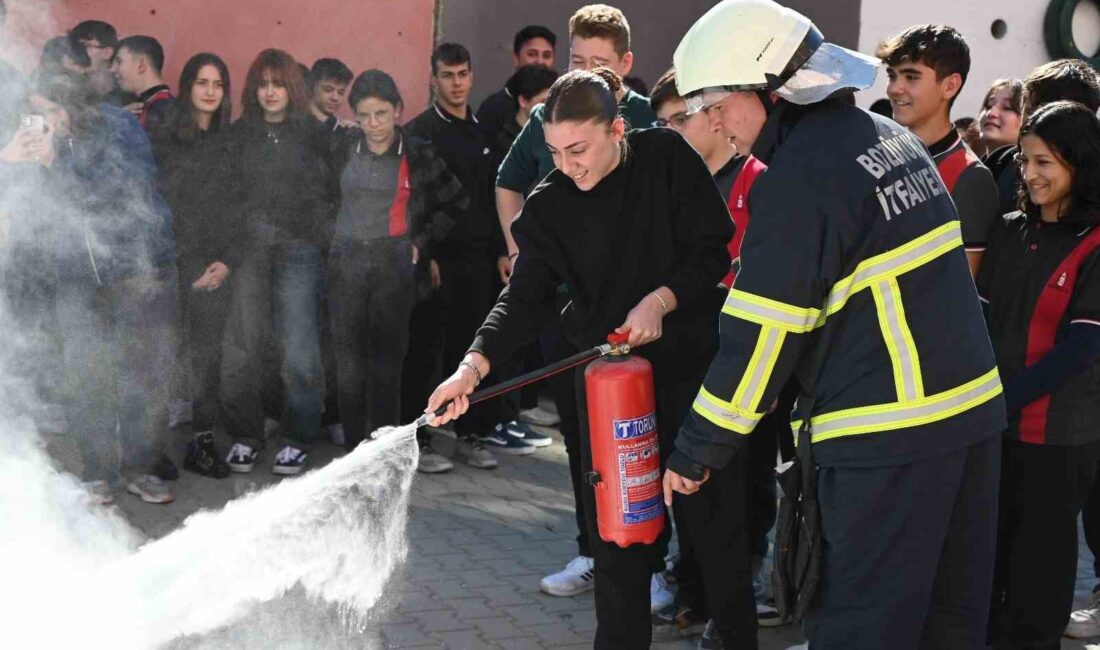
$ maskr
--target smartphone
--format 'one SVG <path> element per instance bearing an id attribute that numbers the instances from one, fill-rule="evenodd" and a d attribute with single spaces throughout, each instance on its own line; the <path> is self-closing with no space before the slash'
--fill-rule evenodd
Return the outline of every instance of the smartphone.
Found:
<path id="1" fill-rule="evenodd" d="M 23 115 L 21 118 L 20 127 L 21 129 L 30 131 L 36 133 L 45 133 L 45 124 L 44 117 L 40 115 Z"/>

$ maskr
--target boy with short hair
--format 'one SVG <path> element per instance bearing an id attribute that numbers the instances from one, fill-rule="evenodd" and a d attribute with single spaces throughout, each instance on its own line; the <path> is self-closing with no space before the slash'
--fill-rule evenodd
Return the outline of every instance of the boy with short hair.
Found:
<path id="1" fill-rule="evenodd" d="M 337 58 L 321 58 L 314 63 L 308 76 L 311 92 L 310 108 L 312 115 L 330 131 L 334 130 L 340 125 L 336 113 L 344 102 L 348 88 L 353 78 L 353 74 L 349 67 Z"/>
<path id="2" fill-rule="evenodd" d="M 950 117 L 951 107 L 965 83 L 970 67 L 969 47 L 959 32 L 951 27 L 939 25 L 917 25 L 881 42 L 876 54 L 886 65 L 889 80 L 887 90 L 895 121 L 906 127 L 928 147 L 942 178 L 958 209 L 965 249 L 972 276 L 976 274 L 986 243 L 987 232 L 1000 212 L 996 185 L 991 174 L 958 134 Z"/>
<path id="3" fill-rule="evenodd" d="M 125 38 L 118 42 L 117 53 L 112 63 L 112 70 L 122 90 L 137 97 L 137 101 L 124 107 L 136 116 L 142 126 L 150 133 L 154 132 L 164 124 L 171 109 L 173 96 L 168 85 L 163 82 L 162 75 L 164 56 L 163 49 L 154 37 L 137 35 Z"/>
<path id="4" fill-rule="evenodd" d="M 91 88 L 100 99 L 115 106 L 124 106 L 133 100 L 118 88 L 116 80 L 111 71 L 112 62 L 117 52 L 118 36 L 115 27 L 107 22 L 96 20 L 87 20 L 78 24 L 71 29 L 68 36 L 74 47 L 84 48 L 90 61 L 87 74 Z"/>
<path id="5" fill-rule="evenodd" d="M 554 67 L 556 40 L 556 34 L 546 27 L 539 25 L 529 25 L 517 32 L 514 38 L 512 62 L 515 71 L 527 65 L 540 65 L 550 69 Z M 494 137 L 515 115 L 518 109 L 517 98 L 511 93 L 507 86 L 490 95 L 482 102 L 477 112 L 477 118 L 490 137 Z"/>

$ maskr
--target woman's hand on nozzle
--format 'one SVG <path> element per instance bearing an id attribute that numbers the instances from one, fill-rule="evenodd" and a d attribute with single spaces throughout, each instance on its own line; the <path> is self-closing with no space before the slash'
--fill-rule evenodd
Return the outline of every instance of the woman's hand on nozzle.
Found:
<path id="1" fill-rule="evenodd" d="M 468 396 L 472 394 L 480 381 L 480 377 L 469 364 L 475 365 L 482 373 L 482 377 L 487 374 L 488 364 L 481 355 L 477 355 L 480 359 L 473 358 L 475 354 L 471 353 L 464 360 L 450 377 L 443 381 L 430 396 L 427 407 L 424 412 L 432 415 L 428 425 L 435 426 L 440 426 L 456 419 L 466 413 L 470 406 Z M 446 410 L 443 414 L 438 416 L 434 415 L 437 410 L 446 405 Z"/>

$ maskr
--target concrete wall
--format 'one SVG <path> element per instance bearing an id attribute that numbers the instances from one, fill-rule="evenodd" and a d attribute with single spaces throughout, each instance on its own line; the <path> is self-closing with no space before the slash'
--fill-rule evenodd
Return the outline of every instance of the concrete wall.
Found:
<path id="1" fill-rule="evenodd" d="M 342 59 L 357 73 L 370 67 L 379 67 L 394 76 L 410 109 L 419 110 L 427 104 L 429 59 L 432 45 L 433 0 L 307 0 L 103 0 L 60 0 L 52 3 L 53 27 L 48 29 L 44 0 L 7 0 L 11 13 L 8 29 L 26 34 L 31 47 L 38 48 L 49 36 L 56 35 L 83 19 L 95 18 L 112 23 L 121 35 L 146 34 L 158 38 L 166 52 L 165 79 L 175 89 L 182 66 L 191 55 L 205 50 L 221 55 L 230 67 L 234 106 L 238 105 L 247 67 L 260 50 L 269 46 L 283 48 L 308 66 L 319 57 L 332 56 Z"/>
<path id="2" fill-rule="evenodd" d="M 563 72 L 568 64 L 567 20 L 577 9 L 585 4 L 584 0 L 544 0 L 538 3 L 512 0 L 440 0 L 440 40 L 463 43 L 470 50 L 475 70 L 474 100 L 476 104 L 480 99 L 501 87 L 512 71 L 511 60 L 512 40 L 516 31 L 528 24 L 543 24 L 558 34 L 557 65 Z M 633 74 L 640 76 L 650 85 L 671 65 L 672 55 L 681 38 L 698 17 L 715 4 L 714 0 L 607 0 L 623 11 L 631 25 L 635 68 Z M 852 48 L 858 43 L 860 0 L 790 0 L 787 4 L 811 17 L 830 40 Z M 886 5 L 888 0 L 873 0 Z"/>

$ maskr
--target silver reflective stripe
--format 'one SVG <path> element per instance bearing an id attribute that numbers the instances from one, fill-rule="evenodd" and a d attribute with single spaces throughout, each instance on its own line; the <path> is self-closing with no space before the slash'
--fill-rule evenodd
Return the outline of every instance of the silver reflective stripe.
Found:
<path id="1" fill-rule="evenodd" d="M 962 244 L 957 222 L 951 222 L 950 227 L 903 253 L 892 255 L 886 252 L 885 258 L 857 269 L 853 275 L 840 282 L 831 292 L 826 304 L 827 315 L 831 315 L 840 309 L 852 295 L 875 281 L 879 276 L 894 277 L 901 274 L 903 268 L 934 252 L 940 247 L 953 243 Z"/>
<path id="2" fill-rule="evenodd" d="M 875 298 L 883 318 L 882 327 L 892 363 L 895 367 L 895 374 L 900 380 L 898 391 L 898 400 L 904 402 L 916 400 L 924 395 L 918 373 L 918 362 L 915 349 L 910 343 L 910 338 L 905 331 L 900 305 L 901 296 L 892 280 L 884 280 L 875 285 Z"/>
<path id="3" fill-rule="evenodd" d="M 737 393 L 740 397 L 737 404 L 739 409 L 749 412 L 755 412 L 757 407 L 756 403 L 769 378 L 777 356 L 782 338 L 782 332 L 774 327 L 763 327 L 755 351 L 750 373 L 746 375 L 742 385 L 738 387 Z"/>
<path id="4" fill-rule="evenodd" d="M 814 442 L 829 437 L 890 430 L 935 422 L 960 413 L 991 398 L 1000 392 L 1000 378 L 995 370 L 961 391 L 948 391 L 945 397 L 934 396 L 908 404 L 895 404 L 855 409 L 853 415 L 829 414 L 814 418 L 812 425 L 812 438 Z"/>
<path id="5" fill-rule="evenodd" d="M 743 319 L 763 325 L 783 328 L 788 331 L 804 333 L 813 330 L 819 318 L 819 311 L 812 309 L 807 309 L 805 314 L 793 314 L 780 309 L 763 305 L 743 298 L 735 288 L 728 296 L 724 305 L 723 311 L 736 311 Z"/>
<path id="6" fill-rule="evenodd" d="M 741 433 L 750 433 L 763 416 L 748 416 L 720 406 L 709 400 L 700 393 L 696 398 L 693 406 L 695 410 L 701 414 L 712 416 L 711 420 L 723 427 Z"/>

